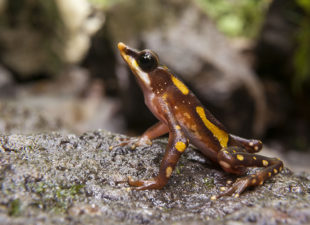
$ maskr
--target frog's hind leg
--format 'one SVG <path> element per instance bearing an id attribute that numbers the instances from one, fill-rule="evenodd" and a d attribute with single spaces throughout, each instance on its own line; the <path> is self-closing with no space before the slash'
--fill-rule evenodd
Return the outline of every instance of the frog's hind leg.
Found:
<path id="1" fill-rule="evenodd" d="M 263 145 L 261 141 L 259 140 L 253 139 L 247 140 L 249 139 L 242 138 L 238 136 L 230 134 L 229 137 L 229 146 L 238 146 L 244 148 L 244 150 L 245 150 L 250 153 L 256 153 L 260 151 L 262 149 Z"/>
<path id="2" fill-rule="evenodd" d="M 221 150 L 218 155 L 218 161 L 222 168 L 227 172 L 236 174 L 240 175 L 245 173 L 247 167 L 264 167 L 264 169 L 260 171 L 255 174 L 240 178 L 230 187 L 218 196 L 217 198 L 222 196 L 229 195 L 233 195 L 237 198 L 247 187 L 254 186 L 258 186 L 263 184 L 265 180 L 282 171 L 283 167 L 283 162 L 276 158 L 271 158 L 263 156 L 256 154 L 248 153 L 245 149 L 238 147 L 228 147 Z"/>

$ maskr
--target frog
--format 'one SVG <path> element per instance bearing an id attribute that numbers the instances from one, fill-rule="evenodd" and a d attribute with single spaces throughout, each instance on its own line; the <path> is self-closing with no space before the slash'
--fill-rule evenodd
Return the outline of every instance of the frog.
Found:
<path id="1" fill-rule="evenodd" d="M 283 170 L 283 163 L 280 159 L 263 156 L 257 153 L 262 149 L 263 145 L 262 141 L 255 139 L 246 139 L 230 133 L 226 128 L 199 100 L 196 96 L 180 78 L 172 73 L 167 67 L 159 63 L 159 58 L 156 53 L 148 49 L 140 51 L 130 47 L 119 41 L 118 48 L 121 56 L 134 75 L 139 86 L 143 92 L 145 104 L 151 112 L 158 120 L 158 122 L 145 131 L 142 135 L 133 141 L 132 148 L 143 145 L 151 145 L 154 139 L 168 133 L 168 143 L 166 147 L 165 153 L 159 167 L 158 175 L 150 179 L 134 180 L 129 176 L 127 180 L 128 184 L 138 190 L 162 189 L 168 182 L 181 156 L 190 143 L 207 158 L 226 172 L 235 175 L 240 176 L 236 181 L 218 195 L 212 197 L 214 200 L 223 196 L 232 196 L 237 197 L 248 188 L 262 185 L 268 179 L 279 173 Z M 258 167 L 263 168 L 254 174 L 247 174 L 249 167 Z M 121 144 L 126 145 L 131 142 L 127 140 Z"/>

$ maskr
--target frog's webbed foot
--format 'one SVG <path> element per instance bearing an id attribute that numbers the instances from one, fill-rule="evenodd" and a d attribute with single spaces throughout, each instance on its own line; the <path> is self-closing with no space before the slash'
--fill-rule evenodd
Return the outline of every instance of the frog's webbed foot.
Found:
<path id="1" fill-rule="evenodd" d="M 234 183 L 227 189 L 223 191 L 224 192 L 218 195 L 213 197 L 213 198 L 217 199 L 224 196 L 233 196 L 236 198 L 238 198 L 243 191 L 248 187 L 253 179 L 253 177 L 247 177 L 249 176 L 242 178 L 238 178 L 235 183 Z"/>
<path id="2" fill-rule="evenodd" d="M 137 190 L 141 190 L 156 189 L 160 189 L 164 187 L 167 182 L 165 181 L 167 180 L 161 180 L 160 177 L 155 177 L 151 179 L 147 180 L 134 180 L 130 177 L 128 177 L 128 183 L 129 185 L 135 187 L 132 189 Z"/>
<path id="3" fill-rule="evenodd" d="M 222 193 L 216 197 L 213 196 L 212 199 L 216 199 L 220 197 L 229 195 L 233 195 L 237 197 L 247 188 L 251 186 L 258 186 L 263 184 L 265 180 L 270 178 L 280 172 L 283 168 L 283 162 L 275 158 L 271 158 L 256 154 L 249 153 L 244 149 L 236 147 L 228 147 L 221 150 L 218 154 L 218 161 L 221 167 L 227 172 L 240 175 L 244 174 L 246 168 L 251 167 L 263 167 L 263 169 L 259 171 L 254 174 L 241 178 L 237 179 L 235 183 L 230 187 Z"/>
<path id="4" fill-rule="evenodd" d="M 149 137 L 143 136 L 139 137 L 133 138 L 124 138 L 120 139 L 120 143 L 116 145 L 112 146 L 109 147 L 110 150 L 112 150 L 119 147 L 129 146 L 132 150 L 136 149 L 139 146 L 147 145 L 151 145 L 152 143 L 150 139 L 147 138 Z"/>

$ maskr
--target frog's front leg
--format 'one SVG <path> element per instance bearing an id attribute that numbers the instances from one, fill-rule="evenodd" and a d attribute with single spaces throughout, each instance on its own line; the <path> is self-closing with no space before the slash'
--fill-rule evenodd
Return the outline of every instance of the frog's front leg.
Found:
<path id="1" fill-rule="evenodd" d="M 227 195 L 232 195 L 233 193 L 235 197 L 239 197 L 239 196 L 247 187 L 254 186 L 258 186 L 263 184 L 265 180 L 282 171 L 283 167 L 283 162 L 276 158 L 271 158 L 247 152 L 245 149 L 238 147 L 228 147 L 221 150 L 218 154 L 218 161 L 221 167 L 227 172 L 236 174 L 240 175 L 245 173 L 247 167 L 266 167 L 260 171 L 255 174 L 240 178 L 230 187 L 225 191 L 215 198 Z"/>
<path id="2" fill-rule="evenodd" d="M 165 134 L 168 133 L 169 130 L 167 125 L 161 121 L 158 122 L 146 130 L 139 139 L 138 144 L 151 144 L 151 141 L 156 138 Z"/>
<path id="3" fill-rule="evenodd" d="M 109 148 L 112 149 L 120 146 L 124 146 L 128 145 L 131 146 L 132 149 L 134 149 L 138 146 L 147 145 L 151 145 L 152 143 L 151 141 L 156 138 L 165 134 L 168 132 L 168 128 L 166 124 L 165 124 L 161 121 L 158 122 L 146 130 L 140 137 L 134 138 L 126 138 L 121 140 L 121 143 L 111 147 Z"/>
<path id="4" fill-rule="evenodd" d="M 181 130 L 177 129 L 179 126 L 176 124 L 169 134 L 169 138 L 164 157 L 161 163 L 158 176 L 155 177 L 149 180 L 141 180 L 133 181 L 130 177 L 128 181 L 129 185 L 137 187 L 136 189 L 140 190 L 151 189 L 160 189 L 164 187 L 167 183 L 179 159 L 181 155 L 188 146 L 188 139 L 186 138 Z"/>

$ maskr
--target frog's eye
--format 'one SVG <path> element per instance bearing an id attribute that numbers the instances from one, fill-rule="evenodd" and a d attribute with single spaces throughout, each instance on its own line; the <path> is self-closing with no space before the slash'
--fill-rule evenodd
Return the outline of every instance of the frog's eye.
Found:
<path id="1" fill-rule="evenodd" d="M 145 50 L 147 51 L 142 51 L 139 55 L 137 59 L 137 62 L 140 68 L 145 72 L 150 72 L 156 68 L 157 68 L 158 64 L 158 60 L 156 55 L 155 55 L 150 51 L 149 51 Z"/>

